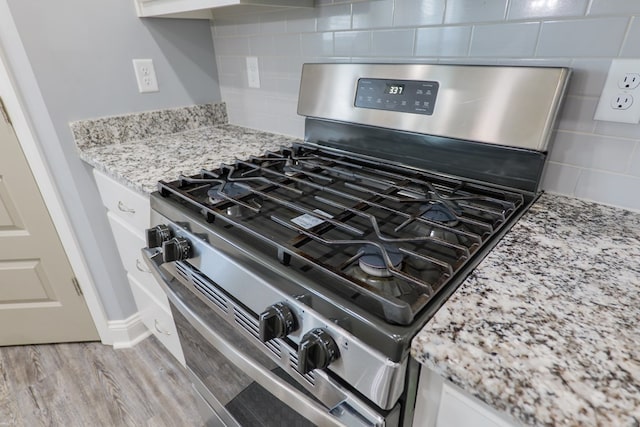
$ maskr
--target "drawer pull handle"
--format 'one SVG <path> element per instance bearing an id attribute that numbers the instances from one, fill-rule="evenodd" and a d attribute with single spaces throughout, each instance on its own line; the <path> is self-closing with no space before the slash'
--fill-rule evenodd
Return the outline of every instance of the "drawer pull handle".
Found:
<path id="1" fill-rule="evenodd" d="M 161 334 L 167 335 L 167 336 L 171 335 L 171 332 L 166 330 L 162 330 L 164 329 L 160 328 L 159 323 L 157 319 L 154 319 L 154 326 L 157 332 Z"/>
<path id="2" fill-rule="evenodd" d="M 144 267 L 142 263 L 138 257 L 136 260 L 136 269 L 137 269 L 141 272 L 150 273 L 150 271 Z"/>
<path id="3" fill-rule="evenodd" d="M 127 213 L 135 214 L 135 209 L 130 208 L 125 205 L 122 201 L 118 201 L 118 205 L 117 206 L 120 211 Z"/>

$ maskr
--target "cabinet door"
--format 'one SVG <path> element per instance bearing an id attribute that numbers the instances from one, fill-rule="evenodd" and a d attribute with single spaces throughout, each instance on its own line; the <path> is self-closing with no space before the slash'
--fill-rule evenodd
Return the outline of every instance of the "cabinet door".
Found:
<path id="1" fill-rule="evenodd" d="M 141 319 L 145 325 L 181 364 L 185 367 L 185 360 L 173 318 L 170 312 L 165 309 L 147 290 L 143 285 L 130 275 L 128 275 L 133 295 L 140 314 Z"/>
<path id="2" fill-rule="evenodd" d="M 511 424 L 492 412 L 491 409 L 482 403 L 460 392 L 445 382 L 443 386 L 436 426 L 439 427 L 454 427 L 458 426 L 477 427 L 512 427 L 516 424 Z"/>
<path id="3" fill-rule="evenodd" d="M 239 16 L 244 14 L 276 11 L 279 9 L 295 7 L 298 8 L 303 7 L 310 8 L 314 6 L 314 0 L 134 0 L 136 7 L 138 16 L 143 17 L 160 16 L 158 17 L 177 18 L 210 19 L 214 17 L 231 16 Z"/>
<path id="4" fill-rule="evenodd" d="M 521 424 L 506 414 L 500 413 L 486 404 L 463 391 L 428 368 L 422 366 L 418 388 L 413 423 L 413 427 L 515 427 Z"/>
<path id="5" fill-rule="evenodd" d="M 128 277 L 141 320 L 145 325 L 171 353 L 179 361 L 184 365 L 184 357 L 166 295 L 149 271 L 142 258 L 141 249 L 146 246 L 144 238 L 144 230 L 149 227 L 150 217 L 150 211 L 149 198 L 130 189 L 106 175 L 94 169 L 94 174 L 101 198 L 108 210 L 107 215 L 122 262 Z"/>
<path id="6" fill-rule="evenodd" d="M 152 296 L 169 311 L 169 304 L 166 296 L 160 285 L 156 281 L 143 260 L 141 249 L 146 246 L 145 240 L 138 235 L 139 231 L 132 228 L 127 224 L 112 213 L 108 211 L 107 215 L 111 226 L 121 259 L 126 271 L 145 287 Z"/>

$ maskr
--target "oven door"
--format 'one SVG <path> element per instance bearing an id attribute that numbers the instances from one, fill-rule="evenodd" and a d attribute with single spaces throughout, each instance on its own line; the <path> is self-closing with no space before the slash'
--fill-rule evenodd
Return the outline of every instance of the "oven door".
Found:
<path id="1" fill-rule="evenodd" d="M 163 264 L 160 251 L 144 248 L 143 254 L 152 271 L 167 293 L 185 357 L 187 368 L 199 400 L 201 412 L 207 425 L 222 426 L 352 426 L 393 426 L 398 424 L 399 406 L 389 411 L 383 411 L 369 404 L 321 371 L 313 371 L 313 377 L 300 375 L 290 363 L 279 363 L 284 357 L 280 352 L 293 350 L 280 349 L 276 352 L 273 346 L 261 344 L 257 347 L 254 337 L 246 334 L 246 323 L 251 321 L 250 314 L 242 313 L 242 306 L 234 306 L 231 322 L 216 305 L 208 304 L 206 299 L 192 291 L 192 285 L 183 275 L 177 274 L 175 263 Z M 234 327 L 234 323 L 245 323 L 242 328 Z"/>

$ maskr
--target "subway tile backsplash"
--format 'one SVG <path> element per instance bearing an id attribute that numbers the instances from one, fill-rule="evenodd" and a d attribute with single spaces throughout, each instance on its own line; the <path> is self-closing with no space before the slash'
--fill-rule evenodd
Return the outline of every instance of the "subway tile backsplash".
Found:
<path id="1" fill-rule="evenodd" d="M 640 1 L 618 0 L 481 0 L 316 0 L 316 8 L 268 12 L 213 21 L 212 31 L 222 95 L 227 107 L 230 123 L 299 137 L 303 136 L 304 120 L 296 114 L 301 65 L 306 62 L 407 62 L 544 66 L 568 66 L 574 70 L 552 141 L 543 186 L 547 190 L 640 211 L 640 125 L 594 121 L 593 116 L 612 58 L 640 58 Z M 247 88 L 246 56 L 257 56 L 259 61 L 261 89 Z"/>
<path id="2" fill-rule="evenodd" d="M 508 19 L 513 20 L 556 17 L 569 16 L 580 16 L 585 14 L 589 0 L 571 0 L 549 1 L 515 0 L 511 0 L 509 6 Z"/>
<path id="3" fill-rule="evenodd" d="M 445 5 L 445 0 L 437 1 L 411 0 L 395 1 L 393 12 L 393 26 L 417 26 L 438 25 L 442 23 L 444 19 Z"/>
<path id="4" fill-rule="evenodd" d="M 472 26 L 457 26 L 453 27 L 432 27 L 420 28 L 416 30 L 416 41 L 415 52 L 416 56 L 439 57 L 464 57 L 468 54 L 471 35 Z"/>
<path id="5" fill-rule="evenodd" d="M 478 25 L 474 28 L 469 55 L 481 57 L 510 57 L 533 56 L 535 50 L 540 24 L 536 22 L 521 22 L 517 23 L 505 23 L 485 25 Z"/>
<path id="6" fill-rule="evenodd" d="M 464 23 L 479 22 L 500 21 L 504 19 L 506 15 L 508 0 L 456 0 L 446 2 L 445 11 L 445 23 L 449 24 Z M 402 2 L 402 0 L 395 0 L 398 2 Z"/>
<path id="7" fill-rule="evenodd" d="M 627 16 L 606 18 L 575 20 L 563 20 L 543 22 L 540 33 L 536 55 L 542 57 L 613 57 L 617 55 L 624 40 L 626 31 L 630 20 Z"/>
<path id="8" fill-rule="evenodd" d="M 352 14 L 353 16 L 353 29 L 365 29 L 387 27 L 392 25 L 394 5 L 394 0 L 376 0 L 378 1 L 361 2 L 353 4 Z"/>

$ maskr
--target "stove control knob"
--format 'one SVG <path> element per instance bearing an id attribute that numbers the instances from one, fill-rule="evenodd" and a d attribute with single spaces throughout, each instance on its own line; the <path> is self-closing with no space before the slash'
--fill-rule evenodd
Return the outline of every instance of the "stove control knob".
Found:
<path id="1" fill-rule="evenodd" d="M 147 247 L 150 248 L 160 247 L 163 243 L 171 238 L 171 231 L 168 226 L 162 224 L 146 230 L 146 239 Z"/>
<path id="2" fill-rule="evenodd" d="M 259 315 L 259 336 L 262 342 L 266 342 L 275 338 L 283 338 L 285 337 L 297 329 L 297 323 L 294 315 L 289 307 L 283 303 L 277 303 L 270 306 L 263 312 Z"/>
<path id="3" fill-rule="evenodd" d="M 339 353 L 338 348 L 334 340 L 327 332 L 319 328 L 317 328 L 305 334 L 300 342 L 298 352 L 298 369 L 303 375 L 315 369 L 321 369 L 326 367 L 339 358 Z"/>
<path id="4" fill-rule="evenodd" d="M 191 246 L 187 239 L 180 237 L 175 237 L 165 242 L 162 244 L 163 258 L 164 262 L 180 261 L 185 260 L 191 257 Z"/>

